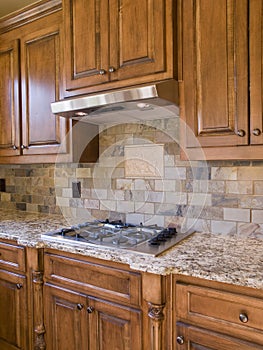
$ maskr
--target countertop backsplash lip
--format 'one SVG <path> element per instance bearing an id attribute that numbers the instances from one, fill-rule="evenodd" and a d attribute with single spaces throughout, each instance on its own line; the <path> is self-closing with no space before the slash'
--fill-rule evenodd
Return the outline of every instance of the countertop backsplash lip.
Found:
<path id="1" fill-rule="evenodd" d="M 156 274 L 165 275 L 173 274 L 197 277 L 220 282 L 249 287 L 257 289 L 263 289 L 263 239 L 261 237 L 241 237 L 200 232 L 195 233 L 190 237 L 161 255 L 157 257 L 117 249 L 94 247 L 96 246 L 84 247 L 75 245 L 59 243 L 45 242 L 41 239 L 41 233 L 53 230 L 65 225 L 66 221 L 63 217 L 54 215 L 38 214 L 0 209 L 0 238 L 10 240 L 15 240 L 19 245 L 40 248 L 49 248 L 71 253 L 127 264 L 134 270 Z"/>

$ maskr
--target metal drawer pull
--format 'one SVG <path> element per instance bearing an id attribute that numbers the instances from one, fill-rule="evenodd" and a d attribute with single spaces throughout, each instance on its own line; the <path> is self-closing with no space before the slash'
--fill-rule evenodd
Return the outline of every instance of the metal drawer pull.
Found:
<path id="1" fill-rule="evenodd" d="M 77 305 L 77 309 L 80 310 L 82 310 L 84 306 L 83 304 L 78 303 Z"/>
<path id="2" fill-rule="evenodd" d="M 90 313 L 92 313 L 94 311 L 94 307 L 90 306 L 87 307 L 87 312 Z"/>
<path id="3" fill-rule="evenodd" d="M 240 137 L 244 137 L 245 135 L 245 131 L 241 129 L 237 130 L 237 135 Z"/>
<path id="4" fill-rule="evenodd" d="M 112 73 L 115 71 L 115 68 L 112 66 L 109 67 L 109 72 Z"/>
<path id="5" fill-rule="evenodd" d="M 17 150 L 18 147 L 15 145 L 13 145 L 12 148 L 13 150 Z"/>
<path id="6" fill-rule="evenodd" d="M 179 345 L 183 345 L 184 343 L 184 337 L 182 336 L 178 336 L 176 339 L 176 340 Z"/>
<path id="7" fill-rule="evenodd" d="M 252 131 L 252 132 L 254 136 L 259 136 L 261 133 L 260 129 L 257 128 Z"/>
<path id="8" fill-rule="evenodd" d="M 242 313 L 239 315 L 240 322 L 241 321 L 243 323 L 247 323 L 248 321 L 248 316 L 246 314 Z"/>
<path id="9" fill-rule="evenodd" d="M 99 72 L 100 75 L 102 75 L 106 74 L 106 71 L 104 69 L 100 69 Z"/>
<path id="10" fill-rule="evenodd" d="M 21 290 L 20 289 L 22 288 L 22 284 L 18 283 L 16 285 L 17 289 Z"/>

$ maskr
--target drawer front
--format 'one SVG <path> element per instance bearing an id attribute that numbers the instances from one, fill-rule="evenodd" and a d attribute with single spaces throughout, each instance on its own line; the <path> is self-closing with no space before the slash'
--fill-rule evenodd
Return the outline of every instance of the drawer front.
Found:
<path id="1" fill-rule="evenodd" d="M 133 305 L 138 307 L 141 302 L 140 292 L 141 288 L 141 278 L 140 274 L 111 267 L 104 265 L 52 254 L 45 254 L 44 260 L 45 268 L 45 278 L 50 281 L 61 284 L 65 286 L 74 288 L 81 292 L 107 298 L 106 299 Z"/>
<path id="2" fill-rule="evenodd" d="M 25 248 L 23 247 L 7 243 L 1 242 L 0 243 L 0 268 L 8 269 L 12 269 L 12 270 L 25 272 L 26 267 L 25 260 Z"/>
<path id="3" fill-rule="evenodd" d="M 254 336 L 258 337 L 263 343 L 263 300 L 258 298 L 250 297 L 238 294 L 191 285 L 177 284 L 176 287 L 176 307 L 177 319 L 183 320 L 204 327 L 229 334 L 230 333 L 238 336 L 247 335 L 250 339 L 255 340 Z M 254 333 L 258 331 L 258 335 Z"/>

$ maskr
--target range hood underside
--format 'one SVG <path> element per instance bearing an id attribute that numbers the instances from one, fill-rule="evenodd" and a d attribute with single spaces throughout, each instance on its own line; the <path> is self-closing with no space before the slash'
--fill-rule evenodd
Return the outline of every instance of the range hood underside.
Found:
<path id="1" fill-rule="evenodd" d="M 75 119 L 98 125 L 101 124 L 116 123 L 140 122 L 149 120 L 169 118 L 179 116 L 178 99 L 178 83 L 174 80 L 170 80 L 164 82 L 143 86 L 136 87 L 104 93 L 77 97 L 56 102 L 51 104 L 52 113 L 63 117 Z"/>

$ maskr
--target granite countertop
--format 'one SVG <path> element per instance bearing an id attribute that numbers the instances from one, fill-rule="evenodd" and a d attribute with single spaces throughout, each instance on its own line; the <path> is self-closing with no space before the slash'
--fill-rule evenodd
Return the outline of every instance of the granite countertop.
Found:
<path id="1" fill-rule="evenodd" d="M 196 233 L 158 257 L 153 257 L 145 254 L 129 252 L 124 250 L 117 249 L 96 247 L 91 245 L 83 247 L 65 243 L 44 242 L 41 238 L 41 233 L 51 231 L 68 225 L 65 219 L 59 216 L 33 213 L 17 212 L 5 210 L 0 210 L 0 238 L 15 240 L 21 245 L 39 248 L 46 247 L 57 249 L 68 252 L 127 264 L 133 269 L 146 272 L 165 275 L 173 273 L 203 278 L 210 280 L 255 288 L 263 290 L 263 242 L 262 238 L 251 237 L 249 238 L 231 237 L 224 235 L 218 235 L 206 233 Z"/>

